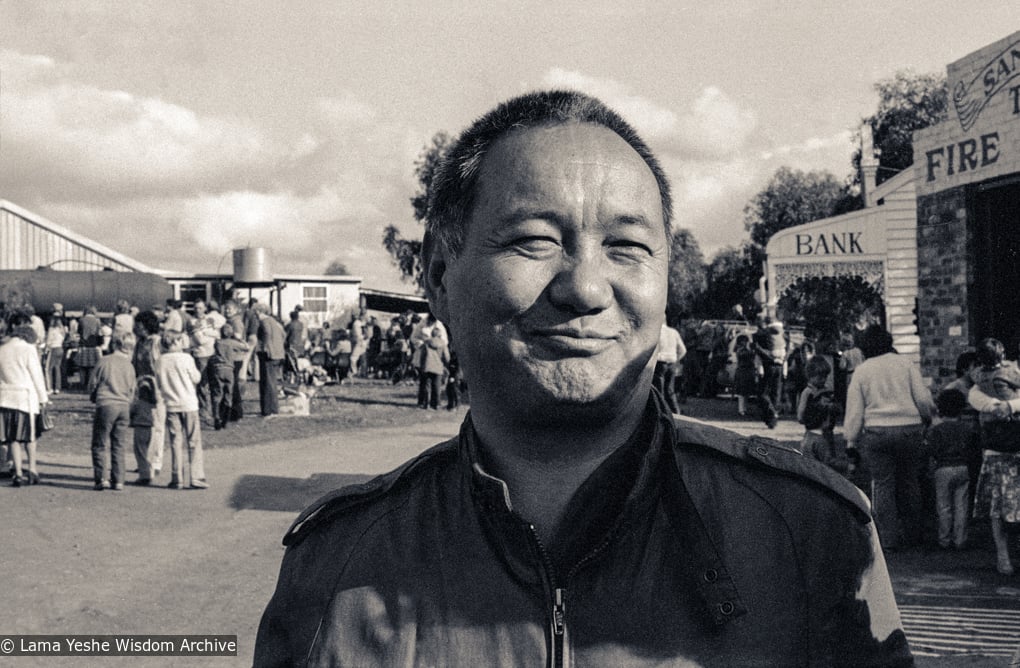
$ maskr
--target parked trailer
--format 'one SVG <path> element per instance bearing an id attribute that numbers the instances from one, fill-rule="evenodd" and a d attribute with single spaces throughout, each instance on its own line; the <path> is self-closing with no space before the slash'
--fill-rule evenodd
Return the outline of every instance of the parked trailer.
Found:
<path id="1" fill-rule="evenodd" d="M 12 305 L 30 303 L 38 313 L 50 313 L 54 303 L 62 304 L 66 313 L 75 314 L 82 312 L 87 305 L 94 304 L 100 313 L 112 313 L 117 300 L 122 298 L 141 309 L 162 308 L 166 300 L 173 297 L 173 287 L 162 277 L 153 273 L 109 271 L 64 271 L 48 269 L 31 270 L 12 270 L 0 271 L 0 301 Z"/>

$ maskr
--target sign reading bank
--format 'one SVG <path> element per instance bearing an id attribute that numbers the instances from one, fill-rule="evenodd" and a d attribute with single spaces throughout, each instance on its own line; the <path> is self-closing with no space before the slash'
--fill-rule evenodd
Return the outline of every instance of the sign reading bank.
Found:
<path id="1" fill-rule="evenodd" d="M 886 232 L 884 219 L 879 215 L 879 211 L 866 209 L 781 231 L 772 236 L 767 246 L 767 253 L 771 261 L 793 260 L 804 261 L 826 261 L 845 262 L 882 256 L 886 251 Z"/>
<path id="2" fill-rule="evenodd" d="M 950 120 L 914 133 L 914 167 L 918 194 L 923 195 L 1020 171 L 1020 31 L 971 54 L 949 65 L 947 69 L 950 100 Z"/>

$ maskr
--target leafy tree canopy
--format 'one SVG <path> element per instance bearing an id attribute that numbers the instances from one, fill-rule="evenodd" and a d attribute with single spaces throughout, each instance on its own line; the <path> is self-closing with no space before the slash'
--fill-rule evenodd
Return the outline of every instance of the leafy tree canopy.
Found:
<path id="1" fill-rule="evenodd" d="M 335 259 L 328 265 L 324 272 L 324 275 L 334 276 L 335 275 L 349 275 L 350 273 L 346 264 L 339 259 Z"/>
<path id="2" fill-rule="evenodd" d="M 948 119 L 949 100 L 947 79 L 943 73 L 918 74 L 908 70 L 898 71 L 892 78 L 880 80 L 873 86 L 880 97 L 877 112 L 861 120 L 872 128 L 874 148 L 880 153 L 877 183 L 881 183 L 911 165 L 913 160 L 912 133 Z M 859 179 L 861 155 L 859 147 L 852 156 L 855 179 Z M 856 135 L 860 146 L 860 131 L 858 127 Z"/>
<path id="3" fill-rule="evenodd" d="M 866 313 L 883 313 L 882 296 L 859 276 L 848 277 L 810 277 L 800 279 L 786 290 L 780 297 L 777 304 L 779 318 L 788 324 L 802 325 L 824 339 L 836 340 L 841 333 L 850 332 L 857 321 Z"/>
<path id="4" fill-rule="evenodd" d="M 690 230 L 683 228 L 674 229 L 671 250 L 668 291 L 667 316 L 670 323 L 692 312 L 705 288 L 706 280 L 706 269 L 702 252 Z"/>
<path id="5" fill-rule="evenodd" d="M 781 230 L 828 217 L 857 207 L 848 206 L 847 199 L 852 197 L 848 185 L 840 183 L 831 173 L 823 171 L 804 172 L 784 166 L 778 169 L 764 189 L 754 196 L 744 209 L 745 227 L 750 233 L 752 242 L 762 247 L 766 245 L 773 234 Z"/>
<path id="6" fill-rule="evenodd" d="M 761 306 L 754 297 L 762 274 L 762 266 L 765 256 L 763 248 L 752 242 L 745 242 L 740 248 L 728 247 L 717 253 L 706 270 L 706 288 L 699 301 L 698 311 L 705 318 L 720 319 L 732 317 L 735 306 L 740 305 L 746 317 L 753 318 Z"/>
<path id="7" fill-rule="evenodd" d="M 438 131 L 432 138 L 429 143 L 424 146 L 415 163 L 415 174 L 418 180 L 418 190 L 410 200 L 414 218 L 420 223 L 426 223 L 429 192 L 434 174 L 447 148 L 452 144 L 453 140 L 445 131 Z M 423 267 L 421 261 L 422 241 L 413 239 L 405 239 L 395 225 L 389 225 L 384 230 L 382 244 L 399 270 L 403 279 L 411 281 L 421 291 L 424 287 Z"/>
<path id="8" fill-rule="evenodd" d="M 415 175 L 419 183 L 418 191 L 411 199 L 414 219 L 422 223 L 426 222 L 429 192 L 435 172 L 442 159 L 445 152 L 453 142 L 453 138 L 444 131 L 438 131 L 433 136 L 428 144 L 424 146 L 415 163 Z"/>
<path id="9" fill-rule="evenodd" d="M 403 280 L 412 280 L 419 290 L 424 290 L 423 275 L 423 270 L 421 258 L 422 241 L 404 239 L 395 225 L 389 225 L 384 229 L 383 240 L 383 245 L 400 271 Z"/>

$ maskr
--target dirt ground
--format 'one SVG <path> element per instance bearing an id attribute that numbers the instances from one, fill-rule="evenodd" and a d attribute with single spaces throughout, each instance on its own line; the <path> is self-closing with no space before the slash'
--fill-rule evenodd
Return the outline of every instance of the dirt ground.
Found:
<path id="1" fill-rule="evenodd" d="M 167 634 L 238 635 L 238 657 L 66 658 L 0 657 L 1 666 L 249 666 L 259 618 L 272 593 L 283 553 L 281 538 L 298 512 L 323 493 L 392 468 L 430 445 L 455 435 L 466 409 L 426 411 L 415 408 L 415 388 L 363 380 L 353 385 L 322 387 L 313 400 L 310 418 L 258 418 L 255 385 L 249 386 L 248 417 L 224 431 L 203 430 L 210 490 L 168 490 L 165 486 L 129 487 L 123 492 L 93 492 L 89 445 L 92 412 L 83 394 L 60 394 L 55 401 L 58 429 L 43 436 L 39 448 L 43 485 L 17 489 L 0 482 L 0 503 L 5 510 L 6 530 L 0 549 L 6 569 L 0 613 L 0 634 Z M 785 420 L 774 432 L 751 420 L 735 418 L 727 401 L 702 402 L 692 412 L 745 433 L 761 433 L 787 440 L 796 439 L 799 427 Z M 1006 663 L 977 656 L 919 660 L 919 666 L 998 666 Z"/>
<path id="2" fill-rule="evenodd" d="M 89 446 L 90 413 L 84 396 L 64 393 L 56 398 L 58 429 L 43 436 L 39 444 L 42 485 L 17 489 L 2 484 L 0 496 L 8 520 L 1 554 L 8 569 L 3 588 L 5 603 L 0 609 L 0 634 L 237 634 L 239 650 L 237 658 L 0 658 L 0 665 L 29 666 L 69 665 L 208 666 L 250 665 L 259 617 L 272 593 L 283 552 L 280 540 L 299 510 L 331 489 L 393 468 L 426 447 L 454 435 L 466 410 L 422 411 L 416 408 L 413 387 L 364 382 L 351 386 L 323 388 L 312 404 L 313 417 L 264 419 L 251 415 L 223 432 L 203 431 L 210 490 L 169 490 L 162 486 L 128 487 L 124 492 L 93 491 Z"/>

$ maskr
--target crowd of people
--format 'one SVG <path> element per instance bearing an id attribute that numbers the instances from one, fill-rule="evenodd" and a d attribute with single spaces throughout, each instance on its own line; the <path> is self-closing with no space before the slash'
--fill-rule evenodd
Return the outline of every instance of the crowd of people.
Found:
<path id="1" fill-rule="evenodd" d="M 51 397 L 69 389 L 87 392 L 95 407 L 91 445 L 95 490 L 124 490 L 129 428 L 138 475 L 135 485 L 150 485 L 161 472 L 167 444 L 171 454 L 169 488 L 207 488 L 202 447 L 202 427 L 220 430 L 243 418 L 245 385 L 250 380 L 258 383 L 261 416 L 278 415 L 285 387 L 324 382 L 344 383 L 353 376 L 419 383 L 418 406 L 437 410 L 442 387 L 450 410 L 459 406 L 464 388 L 445 328 L 431 315 L 423 316 L 410 312 L 394 317 L 384 332 L 375 316 L 354 315 L 346 327 L 331 327 L 329 322 L 311 332 L 298 306 L 285 325 L 272 315 L 267 305 L 254 300 L 242 306 L 236 301 L 195 300 L 189 313 L 180 300 L 169 299 L 163 308 L 143 311 L 120 298 L 111 317 L 101 318 L 95 305 L 87 305 L 79 318 L 67 317 L 62 304 L 53 304 L 46 322 L 28 305 L 0 312 L 0 433 L 2 471 L 16 487 L 39 483 L 35 446 L 41 430 L 40 418 Z"/>
<path id="2" fill-rule="evenodd" d="M 926 386 L 916 365 L 895 352 L 891 335 L 877 324 L 819 342 L 811 333 L 795 346 L 779 321 L 763 317 L 756 328 L 711 323 L 686 330 L 693 342 L 688 356 L 682 339 L 664 325 L 659 345 L 659 367 L 670 371 L 656 374 L 656 385 L 674 412 L 681 412 L 676 397 L 686 391 L 711 396 L 726 388 L 736 396 L 739 416 L 757 412 L 770 429 L 784 413 L 805 427 L 798 449 L 854 482 L 870 497 L 883 548 L 888 551 L 924 544 L 926 533 L 943 549 L 962 549 L 968 545 L 968 526 L 974 519 L 989 520 L 999 572 L 1014 573 L 1008 528 L 1020 522 L 1020 416 L 1020 371 L 996 339 L 987 339 L 959 357 L 956 380 L 939 389 Z M 684 377 L 678 377 L 682 361 L 687 361 Z M 732 367 L 731 376 L 719 373 Z"/>
<path id="3" fill-rule="evenodd" d="M 796 417 L 806 430 L 798 449 L 850 479 L 869 494 L 883 549 L 890 551 L 923 544 L 928 530 L 941 549 L 964 549 L 968 543 L 968 526 L 971 520 L 989 521 L 999 573 L 1013 574 L 1007 527 L 1020 521 L 1020 370 L 1015 362 L 1006 359 L 1002 343 L 992 337 L 981 341 L 975 350 L 959 355 L 956 380 L 938 389 L 926 385 L 916 364 L 895 351 L 892 335 L 879 325 L 871 325 L 854 336 L 845 337 L 837 355 L 819 354 L 809 339 L 787 357 L 786 380 L 795 395 Z M 768 338 L 740 336 L 737 342 L 736 391 L 740 394 L 758 393 L 765 418 L 776 415 L 766 394 L 776 392 L 774 385 L 762 391 L 762 375 L 753 358 L 766 355 Z M 767 354 L 778 358 L 779 350 Z"/>
<path id="4" fill-rule="evenodd" d="M 391 318 L 386 329 L 376 316 L 366 316 L 362 313 L 355 314 L 346 327 L 331 327 L 328 322 L 307 341 L 296 340 L 291 352 L 294 361 L 288 363 L 298 379 L 321 378 L 342 383 L 353 377 L 363 378 L 390 379 L 393 384 L 404 382 L 417 383 L 419 390 L 417 405 L 421 408 L 438 409 L 441 393 L 445 391 L 447 409 L 452 410 L 460 405 L 465 388 L 455 351 L 451 347 L 446 329 L 432 313 L 423 315 L 408 311 Z"/>

